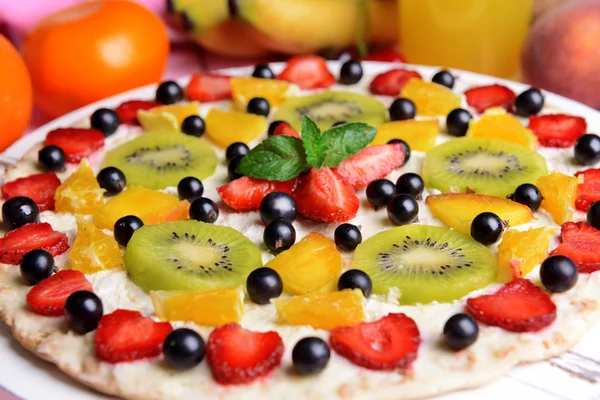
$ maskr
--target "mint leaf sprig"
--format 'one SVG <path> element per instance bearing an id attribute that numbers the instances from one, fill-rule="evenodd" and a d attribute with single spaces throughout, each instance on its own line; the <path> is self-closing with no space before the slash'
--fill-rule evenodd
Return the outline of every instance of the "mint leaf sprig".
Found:
<path id="1" fill-rule="evenodd" d="M 301 133 L 302 139 L 286 136 L 277 136 L 266 139 L 243 157 L 235 172 L 254 178 L 275 181 L 286 181 L 292 179 L 311 167 L 319 168 L 326 167 L 336 167 L 345 159 L 357 153 L 367 146 L 375 137 L 376 129 L 363 123 L 349 123 L 331 128 L 322 133 L 313 120 L 306 116 L 303 120 Z"/>

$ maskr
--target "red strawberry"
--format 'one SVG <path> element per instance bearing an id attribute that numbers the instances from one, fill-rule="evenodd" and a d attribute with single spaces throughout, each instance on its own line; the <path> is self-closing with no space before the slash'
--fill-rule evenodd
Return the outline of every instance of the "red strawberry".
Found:
<path id="1" fill-rule="evenodd" d="M 511 332 L 531 332 L 538 331 L 550 325 L 556 318 L 556 307 L 549 295 L 540 288 L 526 279 L 520 278 L 507 283 L 495 293 L 467 299 L 467 310 L 475 319 L 488 325 L 497 326 Z"/>
<path id="2" fill-rule="evenodd" d="M 61 148 L 65 153 L 67 162 L 76 163 L 80 162 L 84 158 L 89 157 L 90 155 L 104 146 L 104 137 L 103 133 L 95 129 L 73 128 L 59 128 L 52 131 L 47 134 L 45 144 L 57 146 Z"/>
<path id="3" fill-rule="evenodd" d="M 600 200 L 600 169 L 588 169 L 588 170 L 577 172 L 575 175 L 576 177 L 583 176 L 583 183 L 579 184 L 577 190 L 577 196 L 575 204 L 576 208 L 581 211 L 587 212 L 587 211 L 592 203 Z"/>
<path id="4" fill-rule="evenodd" d="M 88 291 L 93 291 L 92 286 L 85 277 L 82 272 L 75 270 L 62 270 L 48 278 L 41 281 L 34 286 L 27 294 L 26 299 L 29 306 L 38 314 L 46 316 L 62 316 L 66 300 L 72 293 L 83 290 Z"/>
<path id="5" fill-rule="evenodd" d="M 95 341 L 96 353 L 99 358 L 110 363 L 116 363 L 154 357 L 160 355 L 165 338 L 173 329 L 169 322 L 157 322 L 148 317 L 144 317 L 139 311 L 118 309 L 110 314 L 104 315 L 100 320 L 96 332 Z"/>
<path id="6" fill-rule="evenodd" d="M 540 116 L 531 116 L 529 120 L 529 128 L 535 133 L 538 138 L 539 142 L 542 146 L 563 148 L 573 146 L 579 137 L 583 135 L 587 129 L 587 124 L 584 118 L 562 114 L 548 114 Z"/>
<path id="7" fill-rule="evenodd" d="M 404 69 L 394 69 L 377 75 L 370 84 L 370 91 L 374 94 L 379 95 L 398 96 L 403 88 L 409 80 L 414 78 L 421 79 L 422 77 L 418 72 Z"/>
<path id="8" fill-rule="evenodd" d="M 284 80 L 296 84 L 302 89 L 308 89 L 327 88 L 335 83 L 335 78 L 327 68 L 327 64 L 325 59 L 321 57 L 313 55 L 302 55 L 293 57 L 288 61 L 285 69 L 279 74 L 278 79 Z"/>
<path id="9" fill-rule="evenodd" d="M 561 227 L 561 239 L 562 243 L 549 254 L 553 255 L 558 254 L 566 256 L 572 259 L 576 263 L 580 273 L 591 273 L 600 270 L 600 231 L 584 222 L 566 222 Z"/>
<path id="10" fill-rule="evenodd" d="M 343 178 L 339 174 L 326 166 L 320 169 L 312 168 L 308 174 L 299 178 L 298 186 L 293 194 L 297 207 L 299 213 L 306 218 L 320 222 L 345 222 L 355 217 L 359 207 L 359 201 L 354 192 L 354 188 Z"/>
<path id="11" fill-rule="evenodd" d="M 404 56 L 401 52 L 394 48 L 387 48 L 371 53 L 362 59 L 366 61 L 391 62 L 402 62 L 402 63 L 406 62 L 406 58 Z"/>
<path id="12" fill-rule="evenodd" d="M 487 109 L 493 107 L 502 107 L 508 111 L 512 110 L 516 97 L 515 93 L 507 87 L 499 84 L 471 88 L 465 92 L 466 100 L 469 106 L 475 109 L 478 113 L 482 113 Z"/>
<path id="13" fill-rule="evenodd" d="M 361 323 L 355 326 L 336 328 L 331 332 L 330 341 L 331 347 L 339 354 L 355 364 L 373 370 L 384 370 L 405 369 L 409 367 L 416 358 L 420 342 L 420 334 L 417 326 L 413 320 L 404 314 L 398 313 L 391 313 L 377 321 Z"/>
<path id="14" fill-rule="evenodd" d="M 24 255 L 31 250 L 38 249 L 46 250 L 54 256 L 62 254 L 69 248 L 67 236 L 61 232 L 54 231 L 49 223 L 31 223 L 8 232 L 0 240 L 0 262 L 8 264 L 18 264 Z"/>
<path id="15" fill-rule="evenodd" d="M 232 93 L 230 81 L 232 77 L 211 73 L 201 73 L 193 75 L 186 89 L 187 97 L 190 100 L 205 102 L 209 102 L 228 99 L 232 99 Z"/>
<path id="16" fill-rule="evenodd" d="M 295 137 L 300 139 L 301 137 L 295 129 L 290 126 L 287 122 L 280 122 L 274 130 L 271 136 L 286 136 Z"/>
<path id="17" fill-rule="evenodd" d="M 156 107 L 160 105 L 160 103 L 154 101 L 134 100 L 130 100 L 132 101 L 127 101 L 119 105 L 115 110 L 118 116 L 121 123 L 135 125 L 139 124 L 137 117 L 138 110 L 142 110 L 146 111 L 152 108 Z"/>
<path id="18" fill-rule="evenodd" d="M 10 182 L 6 183 L 2 186 L 2 197 L 6 200 L 19 196 L 23 196 L 31 198 L 37 204 L 40 211 L 50 210 L 54 210 L 54 199 L 55 191 L 61 183 L 57 176 L 53 171 L 48 173 L 35 174 L 24 178 L 20 178 Z"/>
<path id="19" fill-rule="evenodd" d="M 386 176 L 395 169 L 403 165 L 405 156 L 402 144 L 388 144 L 368 147 L 351 157 L 341 162 L 335 171 L 347 181 L 356 189 L 366 187 L 371 181 L 382 178 Z"/>
<path id="20" fill-rule="evenodd" d="M 223 202 L 236 211 L 240 212 L 253 211 L 258 210 L 262 199 L 268 194 L 274 192 L 283 192 L 291 194 L 296 187 L 297 182 L 296 178 L 285 182 L 269 181 L 243 176 L 216 189 Z"/>
<path id="21" fill-rule="evenodd" d="M 264 332 L 254 332 L 246 330 L 236 323 L 230 323 L 214 329 L 208 339 L 206 349 L 206 357 L 215 380 L 221 384 L 237 384 L 248 383 L 258 378 L 266 375 L 280 364 L 284 349 L 283 341 L 277 332 L 272 331 Z"/>

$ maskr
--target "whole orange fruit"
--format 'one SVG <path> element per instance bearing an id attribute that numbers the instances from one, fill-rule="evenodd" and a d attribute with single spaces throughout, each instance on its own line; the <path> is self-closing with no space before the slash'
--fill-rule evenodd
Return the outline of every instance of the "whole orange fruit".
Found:
<path id="1" fill-rule="evenodd" d="M 30 71 L 34 89 L 34 99 L 37 106 L 48 115 L 55 117 L 106 97 L 137 87 L 158 81 L 165 69 L 169 48 L 168 36 L 165 26 L 158 16 L 141 5 L 125 0 L 95 0 L 66 8 L 46 18 L 25 38 L 23 45 L 24 59 Z"/>
<path id="2" fill-rule="evenodd" d="M 23 60 L 17 51 L 12 45 L 4 36 L 0 35 L 0 151 L 3 151 L 10 145 L 19 138 L 27 126 L 31 116 L 32 108 L 32 92 L 30 76 L 26 66 Z"/>

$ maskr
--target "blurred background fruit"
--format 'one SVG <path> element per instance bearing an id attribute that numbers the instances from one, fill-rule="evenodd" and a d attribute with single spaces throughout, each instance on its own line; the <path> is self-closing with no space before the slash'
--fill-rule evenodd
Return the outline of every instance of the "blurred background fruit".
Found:
<path id="1" fill-rule="evenodd" d="M 31 82 L 29 74 L 25 64 L 18 52 L 13 46 L 5 37 L 0 35 L 0 151 L 4 150 L 14 141 L 19 138 L 25 129 L 29 121 L 32 110 L 32 93 Z"/>
<path id="2" fill-rule="evenodd" d="M 115 94 L 159 80 L 165 68 L 169 49 L 167 30 L 160 18 L 144 6 L 125 0 L 98 0 L 74 5 L 51 15 L 42 21 L 28 34 L 23 43 L 24 59 L 30 71 L 34 89 L 35 104 L 48 115 L 56 117 L 90 103 Z"/>

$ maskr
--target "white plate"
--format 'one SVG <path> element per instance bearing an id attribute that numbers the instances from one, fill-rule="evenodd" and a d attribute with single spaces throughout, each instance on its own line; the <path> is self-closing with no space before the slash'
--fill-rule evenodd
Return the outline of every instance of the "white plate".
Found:
<path id="1" fill-rule="evenodd" d="M 516 368 L 508 374 L 489 385 L 478 389 L 458 392 L 437 399 L 442 400 L 454 400 L 505 399 L 510 396 L 517 399 L 526 398 L 538 400 L 553 399 L 600 400 L 600 344 L 594 337 L 600 337 L 600 324 L 588 333 L 574 350 L 557 359 Z M 45 400 L 52 399 L 73 399 L 82 400 L 107 398 L 73 381 L 53 366 L 31 355 L 12 339 L 9 328 L 0 323 L 0 385 L 20 398 Z M 79 109 L 48 123 L 22 138 L 7 149 L 4 155 L 19 160 L 35 145 L 43 141 L 47 133 L 56 128 L 69 126 L 89 116 L 99 107 L 115 107 L 124 101 L 132 99 L 150 99 L 154 97 L 156 86 L 150 85 L 114 96 Z M 591 132 L 600 132 L 600 113 L 589 107 L 555 94 L 546 93 L 546 104 L 565 112 L 584 117 Z M 528 87 L 523 84 L 469 72 L 454 70 L 455 74 L 463 85 L 472 86 L 501 83 L 519 93 Z M 364 62 L 365 75 L 377 74 L 392 69 L 391 63 Z M 412 65 L 405 66 L 418 71 L 428 80 L 440 68 Z M 254 67 L 228 69 L 217 71 L 231 75 L 249 75 Z M 332 61 L 328 63 L 331 71 L 339 71 L 339 62 Z M 276 73 L 282 69 L 283 63 L 274 63 L 270 65 Z M 189 77 L 179 79 L 179 84 L 186 85 Z"/>

